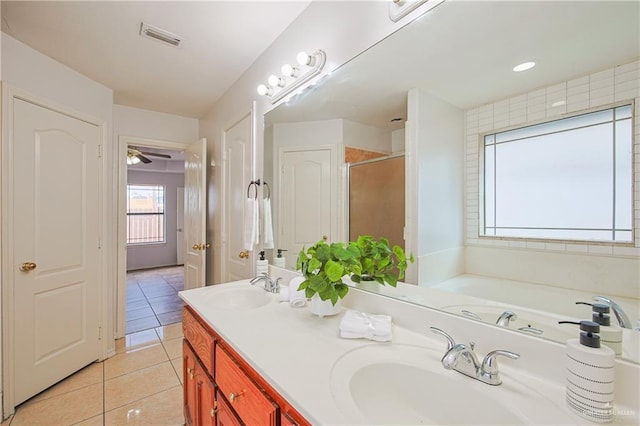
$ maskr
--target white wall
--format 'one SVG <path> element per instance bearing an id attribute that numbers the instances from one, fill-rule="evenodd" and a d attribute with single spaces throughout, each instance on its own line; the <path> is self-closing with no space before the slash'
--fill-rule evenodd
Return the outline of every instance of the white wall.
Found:
<path id="1" fill-rule="evenodd" d="M 391 135 L 392 153 L 401 153 L 405 152 L 405 129 L 399 129 L 392 132 Z"/>
<path id="2" fill-rule="evenodd" d="M 258 96 L 256 92 L 257 85 L 267 80 L 268 76 L 280 68 L 283 63 L 295 60 L 295 56 L 300 50 L 311 51 L 322 48 L 327 54 L 327 64 L 320 77 L 324 76 L 385 37 L 408 23 L 423 12 L 424 8 L 419 8 L 397 23 L 393 23 L 388 17 L 389 9 L 389 2 L 377 1 L 333 1 L 331 2 L 313 2 L 254 63 L 234 84 L 216 104 L 214 108 L 200 120 L 200 135 L 208 138 L 208 153 L 220 166 L 222 163 L 221 138 L 222 130 L 249 111 L 253 100 L 257 101 L 258 125 L 256 139 L 256 155 L 258 160 L 254 178 L 259 177 L 262 173 L 263 124 L 262 115 L 273 107 L 267 98 Z M 207 260 L 207 272 L 214 270 L 214 275 L 207 278 L 207 283 L 220 282 L 219 266 L 221 249 L 221 205 L 218 201 L 220 189 L 213 183 L 221 181 L 222 167 L 216 167 L 215 174 L 209 183 L 208 204 L 208 239 L 214 240 L 212 253 L 216 257 L 209 256 Z"/>
<path id="3" fill-rule="evenodd" d="M 345 146 L 357 148 L 389 154 L 392 152 L 391 133 L 389 130 L 379 128 L 363 124 L 348 120 L 343 120 L 343 143 Z"/>
<path id="4" fill-rule="evenodd" d="M 156 112 L 120 105 L 113 105 L 113 129 L 114 141 L 117 145 L 118 136 L 132 136 L 141 138 L 184 143 L 192 143 L 198 140 L 199 136 L 198 120 L 196 119 L 169 114 Z"/>
<path id="5" fill-rule="evenodd" d="M 113 95 L 110 89 L 89 79 L 73 70 L 34 50 L 6 34 L 2 33 L 1 37 L 2 49 L 1 73 L 3 82 L 43 99 L 54 105 L 59 105 L 96 118 L 104 123 L 105 134 L 104 144 L 109 145 L 111 138 Z M 104 246 L 106 254 L 104 277 L 109 286 L 106 296 L 107 300 L 106 308 L 108 313 L 114 310 L 113 298 L 115 293 L 115 282 L 113 268 L 115 258 L 114 249 L 107 239 Z M 114 218 L 105 224 L 103 231 L 105 235 L 115 234 L 115 209 L 106 213 L 106 217 Z M 102 197 L 106 206 L 115 206 L 115 201 L 108 189 Z M 111 169 L 107 167 L 103 175 L 104 182 L 111 182 L 113 178 Z M 105 336 L 113 336 L 113 324 L 106 324 Z M 105 149 L 105 164 L 111 164 L 110 149 Z M 107 352 L 115 350 L 115 342 L 110 340 Z M 0 380 L 0 395 L 2 390 L 2 384 Z M 0 330 L 3 325 L 0 317 Z"/>
<path id="6" fill-rule="evenodd" d="M 507 99 L 484 105 L 466 111 L 466 133 L 465 222 L 466 272 L 588 291 L 600 291 L 608 294 L 639 298 L 640 289 L 640 122 L 637 118 L 640 114 L 640 60 L 635 62 L 600 71 Z M 634 159 L 634 193 L 635 243 L 631 245 L 564 241 L 548 241 L 501 238 L 479 238 L 478 233 L 481 206 L 479 200 L 479 151 L 481 134 L 514 126 L 520 126 L 558 117 L 585 109 L 609 105 L 610 103 L 635 99 Z M 564 101 L 563 105 L 554 107 L 559 101 Z"/>
<path id="7" fill-rule="evenodd" d="M 454 256 L 454 265 L 462 266 L 463 226 L 463 130 L 464 118 L 463 111 L 420 89 L 413 89 L 409 91 L 408 106 L 408 120 L 410 144 L 408 148 L 408 194 L 409 200 L 407 247 L 417 257 L 419 274 L 421 281 L 430 281 L 429 275 L 434 269 L 423 267 L 426 263 L 422 258 L 440 253 L 447 253 Z M 462 270 L 452 270 L 450 274 L 459 274 Z"/>
<path id="8" fill-rule="evenodd" d="M 172 266 L 177 264 L 177 187 L 184 187 L 184 173 L 161 173 L 137 171 L 129 170 L 127 178 L 129 184 L 144 184 L 165 185 L 165 243 L 142 245 L 129 245 L 127 248 L 127 271 L 133 270 L 164 266 Z"/>

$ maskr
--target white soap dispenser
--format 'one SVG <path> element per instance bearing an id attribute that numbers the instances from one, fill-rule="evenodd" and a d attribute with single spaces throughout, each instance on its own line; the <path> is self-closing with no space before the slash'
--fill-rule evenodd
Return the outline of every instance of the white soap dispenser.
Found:
<path id="1" fill-rule="evenodd" d="M 284 251 L 288 251 L 285 249 L 277 249 L 277 254 L 274 260 L 274 266 L 280 267 L 281 268 L 285 268 L 285 258 L 282 253 Z"/>
<path id="2" fill-rule="evenodd" d="M 621 328 L 615 325 L 611 325 L 610 318 L 610 308 L 607 304 L 580 302 L 576 302 L 576 304 L 582 304 L 592 306 L 592 321 L 598 323 L 600 327 L 599 335 L 601 344 L 605 345 L 613 349 L 616 355 L 622 355 L 622 346 L 623 332 Z"/>
<path id="3" fill-rule="evenodd" d="M 259 275 L 263 273 L 268 273 L 268 260 L 265 259 L 265 252 L 264 250 L 259 252 L 260 257 L 256 262 L 256 275 Z"/>
<path id="4" fill-rule="evenodd" d="M 560 323 L 580 324 L 580 337 L 576 339 L 569 339 L 567 343 L 566 356 L 566 401 L 569 408 L 580 416 L 591 421 L 599 423 L 612 422 L 614 415 L 613 409 L 615 366 L 615 353 L 610 347 L 600 345 L 600 338 L 597 333 L 601 329 L 597 323 L 590 321 L 573 322 L 569 321 L 560 321 Z"/>

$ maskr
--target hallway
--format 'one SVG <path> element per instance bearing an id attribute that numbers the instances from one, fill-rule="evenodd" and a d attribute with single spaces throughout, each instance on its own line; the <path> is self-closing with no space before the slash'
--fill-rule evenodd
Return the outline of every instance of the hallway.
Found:
<path id="1" fill-rule="evenodd" d="M 182 300 L 178 297 L 177 292 L 183 290 L 184 266 L 174 266 L 127 272 L 126 312 L 126 334 L 132 333 L 174 323 L 181 321 Z"/>
<path id="2" fill-rule="evenodd" d="M 116 355 L 102 362 L 94 363 L 39 394 L 17 407 L 16 414 L 1 424 L 1 426 L 41 425 L 58 426 L 83 425 L 123 425 L 127 424 L 150 425 L 184 425 L 182 406 L 182 322 L 130 334 L 116 341 Z"/>

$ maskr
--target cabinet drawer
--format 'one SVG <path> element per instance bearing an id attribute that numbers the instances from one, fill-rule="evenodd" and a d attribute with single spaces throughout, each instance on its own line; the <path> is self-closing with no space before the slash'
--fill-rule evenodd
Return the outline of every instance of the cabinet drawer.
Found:
<path id="1" fill-rule="evenodd" d="M 213 348 L 214 338 L 204 327 L 192 313 L 185 307 L 183 307 L 183 317 L 182 326 L 184 337 L 189 343 L 211 376 L 214 374 L 213 363 Z"/>
<path id="2" fill-rule="evenodd" d="M 215 379 L 220 391 L 229 402 L 231 406 L 245 424 L 250 425 L 276 425 L 279 414 L 278 406 L 255 384 L 221 346 L 217 345 L 215 349 L 216 364 Z"/>

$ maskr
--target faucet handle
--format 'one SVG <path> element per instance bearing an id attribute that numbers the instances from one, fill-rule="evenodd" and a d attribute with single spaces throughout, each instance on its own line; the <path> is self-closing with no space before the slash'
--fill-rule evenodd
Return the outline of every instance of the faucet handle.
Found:
<path id="1" fill-rule="evenodd" d="M 488 353 L 485 357 L 483 361 L 481 366 L 482 370 L 482 374 L 486 379 L 487 384 L 498 385 L 502 382 L 499 376 L 499 372 L 498 367 L 497 356 L 504 356 L 513 359 L 518 359 L 520 355 L 510 351 L 504 350 L 495 350 Z"/>
<path id="2" fill-rule="evenodd" d="M 456 343 L 452 337 L 441 329 L 436 327 L 430 327 L 431 331 L 434 333 L 439 334 L 445 337 L 448 341 L 447 347 L 447 351 L 450 351 L 456 344 Z"/>

